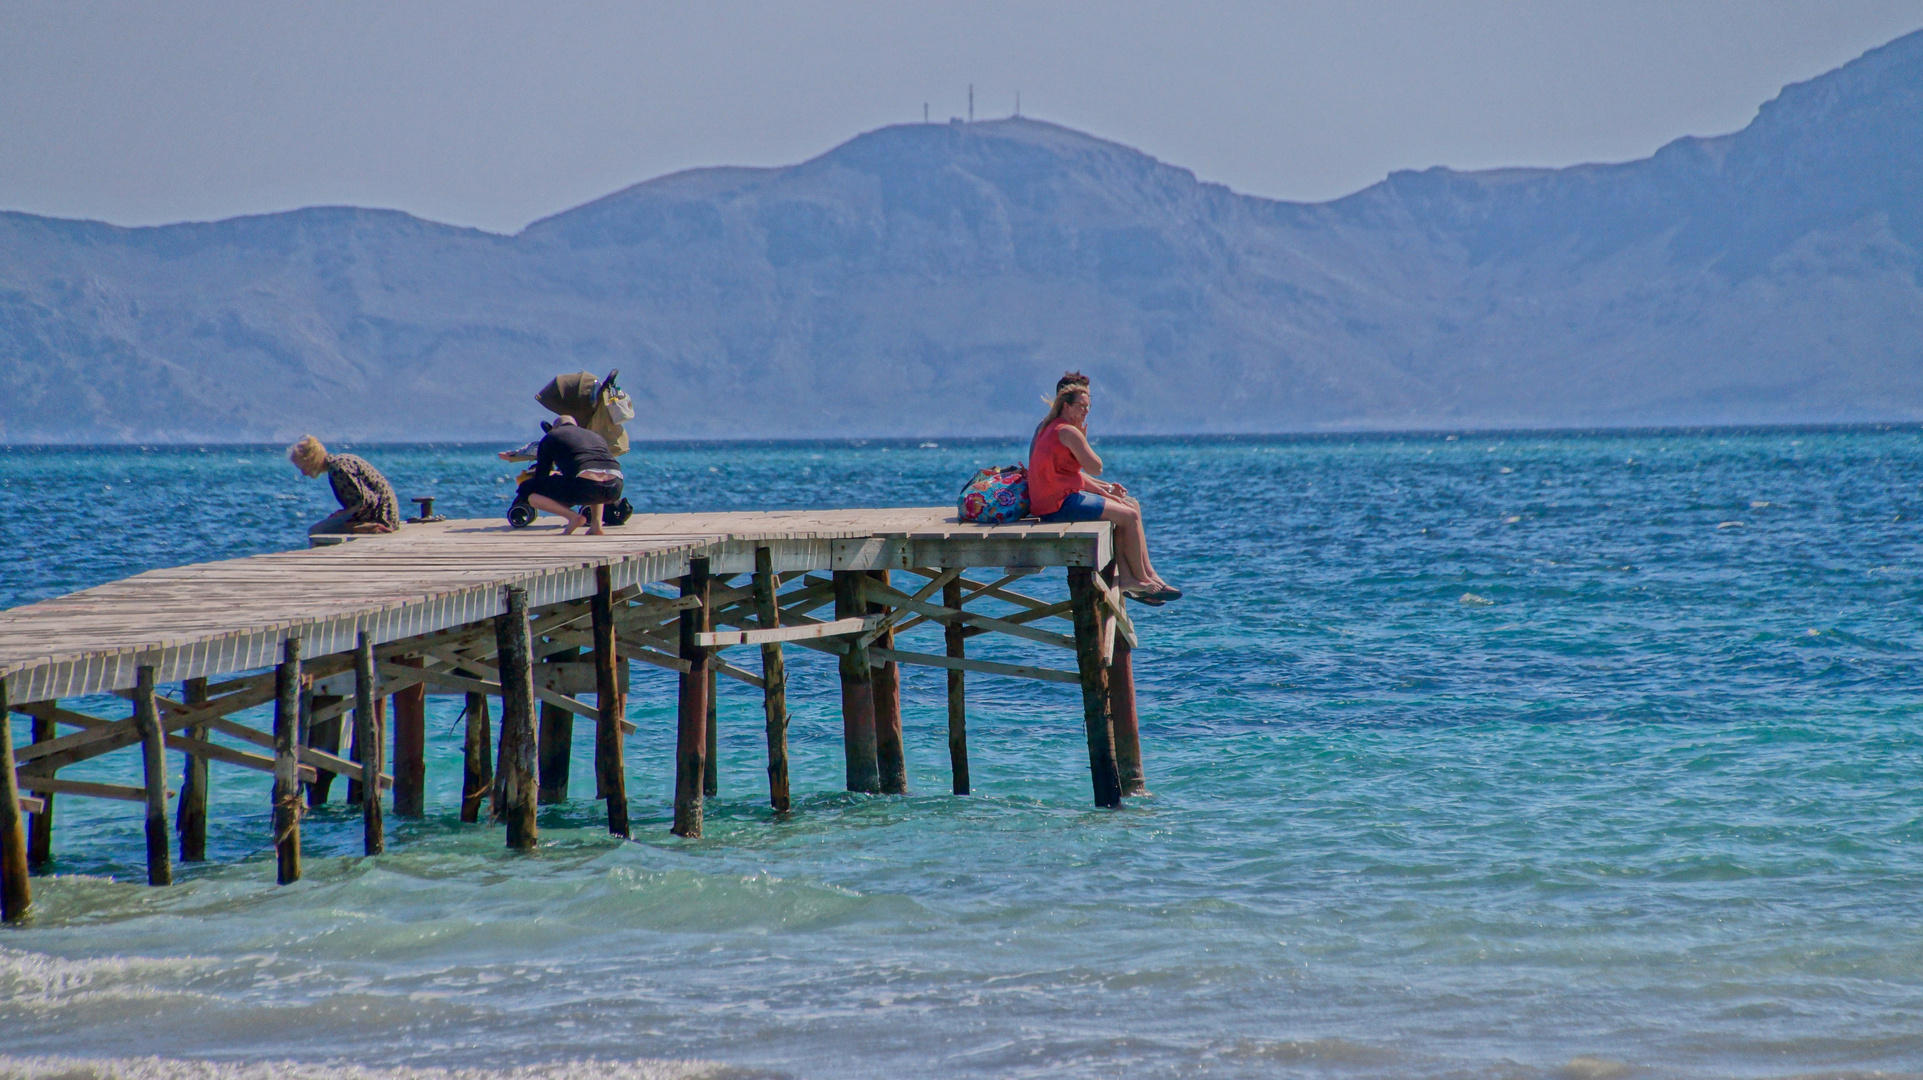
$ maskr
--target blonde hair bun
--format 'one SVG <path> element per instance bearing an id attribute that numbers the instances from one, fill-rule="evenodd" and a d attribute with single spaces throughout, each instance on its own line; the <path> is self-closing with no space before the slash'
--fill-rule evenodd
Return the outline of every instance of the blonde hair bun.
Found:
<path id="1" fill-rule="evenodd" d="M 288 456 L 290 461 L 305 472 L 318 472 L 323 466 L 327 456 L 326 448 L 311 434 L 305 436 L 289 449 Z"/>

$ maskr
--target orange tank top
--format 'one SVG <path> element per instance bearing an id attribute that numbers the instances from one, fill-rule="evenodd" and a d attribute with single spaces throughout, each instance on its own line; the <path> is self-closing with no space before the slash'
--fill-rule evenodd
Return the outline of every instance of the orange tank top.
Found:
<path id="1" fill-rule="evenodd" d="M 1042 429 L 1032 443 L 1028 471 L 1028 487 L 1031 513 L 1040 516 L 1052 513 L 1059 509 L 1068 495 L 1083 489 L 1081 464 L 1072 451 L 1062 444 L 1057 430 L 1067 421 L 1058 418 Z"/>

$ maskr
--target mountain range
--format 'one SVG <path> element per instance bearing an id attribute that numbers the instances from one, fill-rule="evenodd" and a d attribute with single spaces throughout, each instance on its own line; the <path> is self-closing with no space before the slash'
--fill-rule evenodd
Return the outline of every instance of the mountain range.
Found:
<path id="1" fill-rule="evenodd" d="M 1127 147 L 1034 119 L 887 126 L 789 168 L 703 168 L 644 182 L 503 236 L 376 210 L 331 207 L 142 229 L 0 212 L 0 441 L 254 440 L 298 436 L 393 440 L 520 437 L 543 415 L 532 396 L 554 373 L 616 369 L 638 408 L 634 438 L 997 435 L 1024 433 L 1062 369 L 1094 376 L 1098 431 L 1160 433 L 1899 421 L 1923 419 L 1923 31 L 1783 91 L 1735 134 L 1676 140 L 1642 161 L 1552 169 L 1402 171 L 1346 198 L 1308 205 L 1241 195 Z"/>

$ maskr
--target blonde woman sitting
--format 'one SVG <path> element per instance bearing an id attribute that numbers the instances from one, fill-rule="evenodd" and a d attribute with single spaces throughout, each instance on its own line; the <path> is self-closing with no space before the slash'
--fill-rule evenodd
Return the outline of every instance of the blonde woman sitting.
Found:
<path id="1" fill-rule="evenodd" d="M 389 533 L 398 530 L 400 521 L 396 497 L 391 487 L 379 471 L 362 458 L 349 454 L 329 454 L 318 440 L 309 434 L 289 450 L 289 459 L 308 479 L 327 473 L 340 509 L 308 529 L 308 535 Z"/>

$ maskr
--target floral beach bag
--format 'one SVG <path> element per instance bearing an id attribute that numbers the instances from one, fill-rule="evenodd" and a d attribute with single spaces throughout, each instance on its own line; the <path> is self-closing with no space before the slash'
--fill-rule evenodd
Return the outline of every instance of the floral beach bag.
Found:
<path id="1" fill-rule="evenodd" d="M 958 515 L 963 521 L 981 524 L 1006 524 L 1018 520 L 1030 514 L 1026 469 L 1020 465 L 993 467 L 978 471 L 962 488 L 958 504 Z"/>

